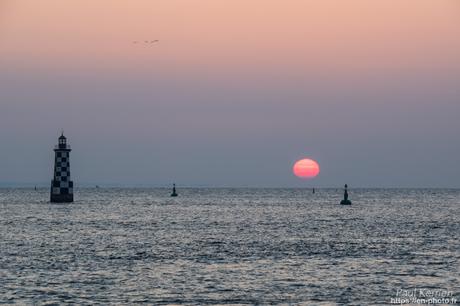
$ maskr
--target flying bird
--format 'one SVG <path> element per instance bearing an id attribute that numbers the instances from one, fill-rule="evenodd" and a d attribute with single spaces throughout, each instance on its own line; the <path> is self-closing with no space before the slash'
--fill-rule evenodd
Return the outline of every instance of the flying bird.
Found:
<path id="1" fill-rule="evenodd" d="M 143 41 L 143 44 L 153 44 L 159 42 L 158 38 L 157 40 L 153 40 L 149 41 L 147 40 Z M 131 43 L 136 44 L 140 43 L 138 42 L 140 41 L 134 41 Z M 142 41 L 141 42 L 142 44 Z"/>
<path id="2" fill-rule="evenodd" d="M 150 40 L 152 41 L 145 40 L 144 43 L 147 44 L 152 44 L 160 41 L 157 39 L 155 40 Z M 139 43 L 139 41 L 136 41 L 136 40 L 132 42 L 135 44 Z"/>

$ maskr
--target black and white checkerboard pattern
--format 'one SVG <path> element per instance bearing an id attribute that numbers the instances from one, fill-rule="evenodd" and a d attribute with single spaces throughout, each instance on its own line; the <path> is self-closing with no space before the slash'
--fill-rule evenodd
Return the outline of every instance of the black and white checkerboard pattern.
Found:
<path id="1" fill-rule="evenodd" d="M 56 150 L 55 155 L 55 163 L 54 178 L 52 182 L 52 195 L 60 195 L 73 194 L 73 183 L 70 179 L 70 168 L 69 155 L 69 151 L 65 150 L 61 151 L 62 150 Z"/>

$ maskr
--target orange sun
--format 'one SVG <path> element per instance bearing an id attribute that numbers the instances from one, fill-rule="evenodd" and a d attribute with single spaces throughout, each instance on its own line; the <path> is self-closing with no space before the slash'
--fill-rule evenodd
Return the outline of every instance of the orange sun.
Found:
<path id="1" fill-rule="evenodd" d="M 304 179 L 311 179 L 315 177 L 319 174 L 320 170 L 319 164 L 315 161 L 311 159 L 303 159 L 296 162 L 293 167 L 293 173 L 298 177 Z"/>

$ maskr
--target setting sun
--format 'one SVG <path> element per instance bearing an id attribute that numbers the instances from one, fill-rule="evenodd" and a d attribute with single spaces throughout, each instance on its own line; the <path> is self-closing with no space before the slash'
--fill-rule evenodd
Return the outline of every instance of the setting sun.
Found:
<path id="1" fill-rule="evenodd" d="M 315 177 L 319 174 L 320 170 L 319 164 L 315 161 L 311 159 L 303 159 L 296 162 L 293 167 L 293 173 L 298 177 L 304 179 L 311 179 Z"/>

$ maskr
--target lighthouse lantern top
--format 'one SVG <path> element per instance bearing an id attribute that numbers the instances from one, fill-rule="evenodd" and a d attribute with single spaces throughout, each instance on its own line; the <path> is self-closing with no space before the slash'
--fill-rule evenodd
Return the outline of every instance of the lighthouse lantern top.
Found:
<path id="1" fill-rule="evenodd" d="M 64 149 L 69 150 L 71 146 L 67 145 L 67 139 L 62 133 L 61 135 L 58 139 L 58 146 L 57 144 L 56 149 Z"/>

